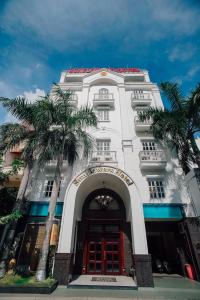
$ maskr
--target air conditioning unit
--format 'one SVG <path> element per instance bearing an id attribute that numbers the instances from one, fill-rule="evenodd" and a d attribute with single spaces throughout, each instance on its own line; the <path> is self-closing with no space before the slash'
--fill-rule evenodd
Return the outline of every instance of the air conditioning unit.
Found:
<path id="1" fill-rule="evenodd" d="M 106 158 L 105 156 L 105 161 L 112 161 L 112 157 L 111 156 L 107 156 Z"/>
<path id="2" fill-rule="evenodd" d="M 92 161 L 96 162 L 100 161 L 100 157 L 94 157 L 93 156 Z"/>

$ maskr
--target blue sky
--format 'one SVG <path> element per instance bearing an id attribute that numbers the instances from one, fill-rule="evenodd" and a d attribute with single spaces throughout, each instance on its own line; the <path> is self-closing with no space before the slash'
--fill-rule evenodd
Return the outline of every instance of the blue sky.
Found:
<path id="1" fill-rule="evenodd" d="M 19 95 L 24 95 L 31 100 L 35 98 L 37 94 L 41 95 L 49 90 L 52 83 L 58 81 L 62 70 L 73 67 L 137 67 L 149 70 L 152 82 L 157 82 L 168 80 L 180 83 L 185 93 L 195 87 L 200 80 L 200 0 L 182 0 L 70 0 L 0 0 L 0 96 L 15 97 Z M 1 122 L 9 121 L 10 117 L 1 108 L 0 113 Z"/>

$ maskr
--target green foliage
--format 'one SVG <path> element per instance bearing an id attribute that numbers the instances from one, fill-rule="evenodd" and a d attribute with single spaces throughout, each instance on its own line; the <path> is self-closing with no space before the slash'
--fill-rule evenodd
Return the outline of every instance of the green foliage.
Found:
<path id="1" fill-rule="evenodd" d="M 92 146 L 92 137 L 83 129 L 87 126 L 97 126 L 97 120 L 95 114 L 91 108 L 87 107 L 83 107 L 79 109 L 75 109 L 71 103 L 71 91 L 63 91 L 58 85 L 54 84 L 51 95 L 47 95 L 46 97 L 42 97 L 33 103 L 28 102 L 22 98 L 17 98 L 12 100 L 1 98 L 1 102 L 3 106 L 23 123 L 19 124 L 7 124 L 0 127 L 0 143 L 3 149 L 9 149 L 24 142 L 25 146 L 22 157 L 24 161 L 29 163 L 34 159 L 38 159 L 40 164 L 44 164 L 50 160 L 57 159 L 59 155 L 62 155 L 64 160 L 67 160 L 69 164 L 73 164 L 78 155 L 80 149 L 83 148 L 83 154 L 87 156 Z"/>
<path id="2" fill-rule="evenodd" d="M 6 216 L 1 216 L 0 219 L 0 225 L 4 225 L 8 223 L 10 223 L 14 221 L 17 221 L 20 217 L 21 219 L 22 215 L 21 212 L 17 211 L 14 212 Z"/>
<path id="3" fill-rule="evenodd" d="M 26 286 L 24 287 L 30 286 L 35 287 L 48 286 L 48 287 L 53 285 L 54 283 L 55 285 L 56 280 L 52 278 L 48 278 L 45 280 L 41 282 L 36 281 L 34 276 L 24 277 L 20 275 L 16 274 L 17 275 L 10 274 L 6 274 L 6 275 L 4 278 L 0 279 L 0 286 Z"/>
<path id="4" fill-rule="evenodd" d="M 143 121 L 147 119 L 152 119 L 152 124 L 151 129 L 155 138 L 165 142 L 171 147 L 176 149 L 180 163 L 185 173 L 189 171 L 191 167 L 194 163 L 200 165 L 200 152 L 195 142 L 195 134 L 200 131 L 200 83 L 196 88 L 190 95 L 187 99 L 183 97 L 179 86 L 176 83 L 164 82 L 160 84 L 161 90 L 168 100 L 170 104 L 170 109 L 150 108 L 148 110 L 141 113 L 139 115 L 140 120 Z"/>

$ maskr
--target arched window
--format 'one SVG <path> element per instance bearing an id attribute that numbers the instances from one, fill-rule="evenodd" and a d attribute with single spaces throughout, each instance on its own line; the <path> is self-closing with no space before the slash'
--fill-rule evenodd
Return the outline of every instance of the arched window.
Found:
<path id="1" fill-rule="evenodd" d="M 108 89 L 104 88 L 102 88 L 99 90 L 99 94 L 102 95 L 108 94 Z"/>

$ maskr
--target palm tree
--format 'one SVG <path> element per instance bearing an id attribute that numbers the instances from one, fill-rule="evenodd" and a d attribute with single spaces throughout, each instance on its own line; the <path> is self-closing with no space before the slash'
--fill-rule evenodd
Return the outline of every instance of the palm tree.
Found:
<path id="1" fill-rule="evenodd" d="M 200 168 L 200 152 L 195 141 L 195 134 L 200 133 L 200 83 L 196 88 L 188 97 L 184 97 L 181 92 L 179 85 L 175 83 L 164 82 L 160 84 L 161 90 L 169 102 L 169 108 L 161 109 L 163 108 L 150 108 L 146 111 L 139 113 L 139 120 L 144 121 L 147 119 L 152 119 L 151 129 L 155 138 L 165 142 L 175 149 L 177 153 L 180 164 L 185 174 L 189 172 L 193 164 L 197 164 Z"/>
<path id="2" fill-rule="evenodd" d="M 68 91 L 62 91 L 59 86 L 54 85 L 54 91 L 52 95 L 41 98 L 34 103 L 28 103 L 25 99 L 19 98 L 13 100 L 1 98 L 2 104 L 16 117 L 23 122 L 20 126 L 10 126 L 12 131 L 5 130 L 4 142 L 8 149 L 25 140 L 24 158 L 28 158 L 17 198 L 18 208 L 19 210 L 23 201 L 28 183 L 31 168 L 30 163 L 33 163 L 33 158 L 37 158 L 39 165 L 43 165 L 51 160 L 56 160 L 56 166 L 52 193 L 50 201 L 48 218 L 47 218 L 45 234 L 41 256 L 36 274 L 36 278 L 40 281 L 46 278 L 46 266 L 49 248 L 49 238 L 53 222 L 54 214 L 60 186 L 62 164 L 63 166 L 63 159 L 67 161 L 69 165 L 72 165 L 83 148 L 83 156 L 87 156 L 92 145 L 92 139 L 88 133 L 83 128 L 87 126 L 96 126 L 97 120 L 93 110 L 87 107 L 83 107 L 78 110 L 71 104 L 71 93 Z M 6 264 L 9 254 L 9 250 L 15 234 L 12 234 L 4 249 L 1 269 L 4 270 L 0 274 L 5 275 Z"/>
<path id="3" fill-rule="evenodd" d="M 17 123 L 15 124 L 9 124 L 1 125 L 0 130 L 0 138 L 1 146 L 5 151 L 9 150 L 23 142 L 25 142 L 25 146 L 23 150 L 22 157 L 25 166 L 22 179 L 20 185 L 17 195 L 16 201 L 13 208 L 10 220 L 12 222 L 9 222 L 5 225 L 3 234 L 2 236 L 1 245 L 4 245 L 1 257 L 0 268 L 0 278 L 4 277 L 6 272 L 10 249 L 12 245 L 14 238 L 17 225 L 18 217 L 23 213 L 25 201 L 25 195 L 29 180 L 30 176 L 30 172 L 33 164 L 33 153 L 35 141 L 35 132 L 30 130 L 25 126 Z M 25 99 L 16 99 L 14 105 L 19 107 L 25 104 Z M 8 102 L 8 98 L 3 104 L 8 107 L 10 111 L 13 106 L 12 100 Z M 30 122 L 30 118 L 28 118 Z"/>
<path id="4" fill-rule="evenodd" d="M 46 221 L 45 236 L 36 275 L 36 280 L 41 281 L 46 278 L 46 267 L 49 249 L 49 240 L 54 217 L 55 209 L 59 191 L 61 179 L 61 172 L 64 160 L 66 160 L 69 166 L 73 166 L 73 164 L 80 154 L 81 150 L 82 150 L 83 157 L 87 156 L 92 146 L 92 138 L 84 129 L 84 128 L 97 125 L 97 120 L 95 114 L 92 109 L 85 107 L 78 109 L 74 109 L 70 101 L 70 95 L 69 91 L 63 91 L 58 85 L 54 85 L 53 94 L 52 98 L 48 97 L 40 102 L 41 107 L 40 110 L 42 114 L 44 125 L 43 129 L 40 135 L 39 151 L 40 155 L 38 160 L 42 162 L 54 159 L 56 163 L 53 186 L 48 212 L 48 216 Z M 38 117 L 40 119 L 39 114 Z"/>

